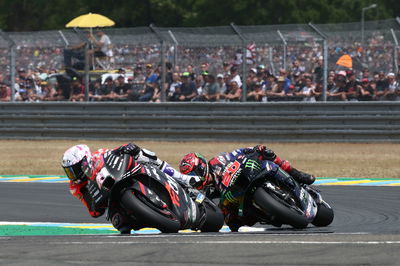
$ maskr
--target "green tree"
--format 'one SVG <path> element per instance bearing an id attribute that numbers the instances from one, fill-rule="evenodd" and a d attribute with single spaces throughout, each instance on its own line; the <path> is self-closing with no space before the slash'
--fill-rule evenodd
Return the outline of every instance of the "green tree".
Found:
<path id="1" fill-rule="evenodd" d="M 1 0 L 0 5 L 0 28 L 6 31 L 23 31 L 61 29 L 73 18 L 89 12 L 102 14 L 109 17 L 115 21 L 117 27 L 127 27 L 148 26 L 151 22 L 158 26 L 172 27 L 191 26 L 209 26 L 228 25 L 233 22 L 239 25 L 278 24 L 309 23 L 329 23 L 356 22 L 360 21 L 362 8 L 377 2 L 378 7 L 367 11 L 365 15 L 366 20 L 371 20 L 393 18 L 400 14 L 400 1 L 396 0 L 284 0 L 233 0 L 227 1 L 205 0 L 115 0 L 111 1 L 101 0 Z"/>

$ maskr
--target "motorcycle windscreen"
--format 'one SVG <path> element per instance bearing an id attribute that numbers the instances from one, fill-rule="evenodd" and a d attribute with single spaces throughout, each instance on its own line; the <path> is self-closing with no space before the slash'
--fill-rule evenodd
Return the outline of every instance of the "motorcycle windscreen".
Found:
<path id="1" fill-rule="evenodd" d="M 121 178 L 125 173 L 130 162 L 131 164 L 133 160 L 131 156 L 127 154 L 117 155 L 111 152 L 111 151 L 109 152 L 108 152 L 103 155 L 104 165 L 112 176 L 117 180 Z"/>

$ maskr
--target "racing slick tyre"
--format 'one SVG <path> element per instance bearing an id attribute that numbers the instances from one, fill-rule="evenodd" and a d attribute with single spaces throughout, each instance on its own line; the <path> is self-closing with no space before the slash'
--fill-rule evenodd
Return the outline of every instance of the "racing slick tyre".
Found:
<path id="1" fill-rule="evenodd" d="M 305 217 L 293 208 L 292 208 L 284 201 L 276 196 L 273 196 L 269 193 L 263 188 L 259 187 L 255 192 L 253 197 L 257 205 L 263 209 L 266 213 L 275 217 L 281 222 L 285 224 L 288 224 L 295 228 L 299 229 L 306 228 L 308 224 L 306 217 Z"/>
<path id="2" fill-rule="evenodd" d="M 317 214 L 312 223 L 314 226 L 321 227 L 327 226 L 332 223 L 332 222 L 334 218 L 334 213 L 332 209 L 330 206 L 324 203 L 320 203 L 322 204 L 318 204 L 318 209 Z"/>
<path id="3" fill-rule="evenodd" d="M 199 229 L 203 232 L 219 232 L 219 231 L 222 227 L 224 223 L 224 217 L 221 210 L 214 204 L 213 203 L 208 201 L 209 200 L 205 200 L 204 203 L 206 219 L 204 225 Z"/>
<path id="4" fill-rule="evenodd" d="M 155 209 L 150 206 L 150 203 L 145 202 L 145 200 L 137 197 L 133 190 L 127 190 L 124 191 L 121 197 L 121 204 L 129 215 L 132 215 L 144 225 L 156 228 L 164 233 L 177 233 L 180 228 L 180 221 L 175 217 L 168 217 Z"/>

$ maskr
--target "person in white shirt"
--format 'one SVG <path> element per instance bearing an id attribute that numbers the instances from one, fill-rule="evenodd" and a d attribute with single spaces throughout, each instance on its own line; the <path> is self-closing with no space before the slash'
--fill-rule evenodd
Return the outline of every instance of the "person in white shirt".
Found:
<path id="1" fill-rule="evenodd" d="M 108 35 L 107 35 L 101 30 L 97 30 L 96 35 L 99 38 L 97 39 L 92 35 L 91 34 L 89 38 L 93 43 L 95 45 L 94 56 L 101 57 L 107 56 L 108 57 L 112 57 L 113 53 L 111 47 L 111 41 Z"/>
<path id="2" fill-rule="evenodd" d="M 239 88 L 243 87 L 242 86 L 242 82 L 240 77 L 238 73 L 237 67 L 236 66 L 232 66 L 230 70 L 231 80 L 232 81 L 236 82 Z"/>

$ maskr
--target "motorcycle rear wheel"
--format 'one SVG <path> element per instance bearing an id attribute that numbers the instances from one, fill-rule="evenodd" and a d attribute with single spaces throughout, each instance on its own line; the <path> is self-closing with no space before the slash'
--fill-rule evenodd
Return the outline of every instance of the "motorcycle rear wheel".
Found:
<path id="1" fill-rule="evenodd" d="M 180 221 L 177 219 L 173 219 L 169 218 L 154 210 L 145 203 L 135 195 L 133 191 L 128 189 L 129 190 L 124 191 L 121 197 L 121 201 L 122 205 L 128 213 L 136 217 L 143 224 L 147 226 L 156 228 L 163 233 L 177 233 L 180 228 Z"/>
<path id="2" fill-rule="evenodd" d="M 288 224 L 295 228 L 300 229 L 306 228 L 309 223 L 305 217 L 293 209 L 289 208 L 283 201 L 277 197 L 273 196 L 267 192 L 263 187 L 259 187 L 255 192 L 253 197 L 257 205 L 263 209 L 267 213 L 278 218 L 280 222 L 285 223 L 283 224 Z"/>

